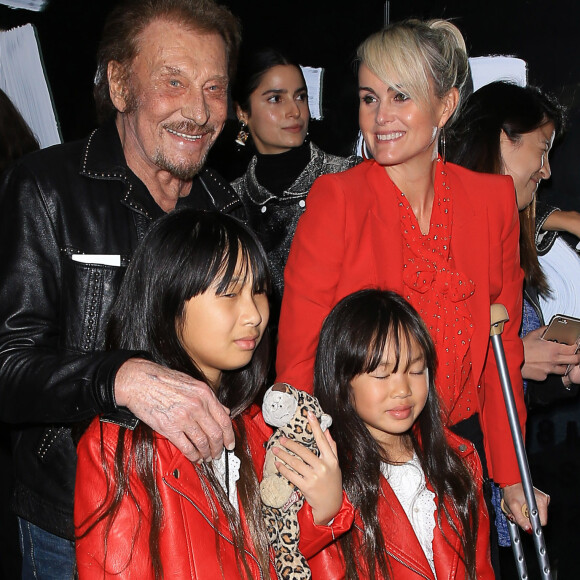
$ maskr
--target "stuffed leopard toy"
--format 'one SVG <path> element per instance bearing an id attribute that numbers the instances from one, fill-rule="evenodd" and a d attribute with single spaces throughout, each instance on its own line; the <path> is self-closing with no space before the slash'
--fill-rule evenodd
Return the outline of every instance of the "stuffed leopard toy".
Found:
<path id="1" fill-rule="evenodd" d="M 319 421 L 323 431 L 331 425 L 332 421 L 331 417 L 323 412 L 316 398 L 285 383 L 275 383 L 265 394 L 262 409 L 265 422 L 277 429 L 267 443 L 263 477 L 260 487 L 263 514 L 270 542 L 275 552 L 275 563 L 278 576 L 283 580 L 307 580 L 311 578 L 311 572 L 306 560 L 298 549 L 300 533 L 297 515 L 304 502 L 304 498 L 299 490 L 277 471 L 274 463 L 275 457 L 271 450 L 282 436 L 298 441 L 318 455 L 319 453 L 307 416 L 308 411 L 313 412 Z"/>

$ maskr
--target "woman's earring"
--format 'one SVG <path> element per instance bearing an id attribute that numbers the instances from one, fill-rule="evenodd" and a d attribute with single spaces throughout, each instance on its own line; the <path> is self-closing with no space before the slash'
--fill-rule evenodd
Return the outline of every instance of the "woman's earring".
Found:
<path id="1" fill-rule="evenodd" d="M 443 126 L 441 130 L 440 140 L 441 144 L 441 155 L 444 165 L 446 162 L 446 142 L 445 127 Z"/>
<path id="2" fill-rule="evenodd" d="M 240 146 L 245 146 L 249 136 L 249 132 L 247 130 L 247 125 L 244 121 L 240 121 L 241 126 L 239 131 L 235 140 L 235 143 L 239 145 Z"/>

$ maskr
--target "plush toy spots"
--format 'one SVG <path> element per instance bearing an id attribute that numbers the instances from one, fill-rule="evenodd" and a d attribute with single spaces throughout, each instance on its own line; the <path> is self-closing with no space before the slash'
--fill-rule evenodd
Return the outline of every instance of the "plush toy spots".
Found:
<path id="1" fill-rule="evenodd" d="M 279 473 L 275 466 L 275 456 L 271 450 L 282 436 L 299 442 L 318 455 L 319 453 L 307 416 L 308 410 L 315 414 L 324 432 L 332 423 L 331 417 L 323 412 L 316 398 L 285 383 L 275 383 L 265 394 L 262 409 L 265 422 L 277 429 L 267 443 L 263 477 L 260 487 L 263 514 L 270 542 L 275 552 L 277 573 L 282 580 L 307 580 L 311 578 L 311 573 L 306 560 L 298 549 L 300 534 L 297 515 L 304 502 L 304 498 L 298 489 Z"/>

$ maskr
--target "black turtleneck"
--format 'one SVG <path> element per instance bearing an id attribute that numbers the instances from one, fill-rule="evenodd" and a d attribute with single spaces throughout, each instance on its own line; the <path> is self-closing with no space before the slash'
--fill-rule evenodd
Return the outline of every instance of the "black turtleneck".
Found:
<path id="1" fill-rule="evenodd" d="M 257 153 L 257 161 L 255 169 L 256 178 L 259 184 L 273 194 L 277 196 L 281 195 L 284 191 L 288 190 L 302 172 L 311 159 L 311 152 L 309 143 L 305 141 L 300 147 L 290 149 L 286 152 L 278 154 L 263 154 Z"/>

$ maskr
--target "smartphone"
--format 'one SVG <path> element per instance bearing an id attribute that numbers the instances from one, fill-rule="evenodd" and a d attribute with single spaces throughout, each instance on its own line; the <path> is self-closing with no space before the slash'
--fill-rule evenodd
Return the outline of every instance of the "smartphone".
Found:
<path id="1" fill-rule="evenodd" d="M 572 345 L 576 344 L 576 353 L 580 348 L 580 319 L 560 314 L 556 314 L 552 318 L 547 328 L 541 338 L 547 341 L 551 341 L 563 344 Z M 567 375 L 572 365 L 569 365 L 565 374 Z"/>
<path id="2" fill-rule="evenodd" d="M 552 318 L 547 328 L 541 337 L 543 340 L 552 341 L 568 345 L 577 344 L 580 337 L 580 319 L 560 314 L 556 314 Z"/>

